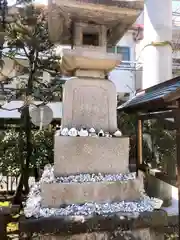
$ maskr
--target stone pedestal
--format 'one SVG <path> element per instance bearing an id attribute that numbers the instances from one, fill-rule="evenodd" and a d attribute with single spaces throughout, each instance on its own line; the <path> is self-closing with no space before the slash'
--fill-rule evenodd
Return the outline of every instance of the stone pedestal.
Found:
<path id="1" fill-rule="evenodd" d="M 74 174 L 85 173 L 109 173 L 113 174 L 118 173 L 125 173 L 129 172 L 129 137 L 113 138 L 107 138 L 85 137 L 81 137 L 59 136 L 55 136 L 54 147 L 54 167 L 55 175 L 57 176 Z"/>
<path id="2" fill-rule="evenodd" d="M 64 204 L 68 205 L 69 204 L 82 204 L 88 202 L 106 203 L 109 202 L 130 201 L 134 201 L 139 200 L 141 196 L 141 192 L 143 191 L 143 178 L 139 177 L 138 179 L 121 182 L 120 181 L 110 182 L 104 182 L 72 183 L 44 183 L 41 188 L 42 188 L 42 207 L 50 207 L 57 208 Z"/>

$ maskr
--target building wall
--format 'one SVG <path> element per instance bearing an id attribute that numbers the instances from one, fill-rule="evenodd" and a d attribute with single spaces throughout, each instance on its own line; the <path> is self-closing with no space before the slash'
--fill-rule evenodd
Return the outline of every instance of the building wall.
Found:
<path id="1" fill-rule="evenodd" d="M 115 83 L 117 90 L 119 94 L 123 95 L 123 93 L 129 93 L 134 92 L 142 88 L 142 82 L 143 60 L 143 51 L 145 46 L 144 43 L 143 39 L 135 42 L 133 38 L 133 31 L 129 30 L 124 36 L 118 43 L 117 45 L 120 46 L 129 46 L 130 50 L 130 57 L 129 66 L 128 64 L 124 65 L 123 63 L 117 68 L 112 71 L 109 76 L 111 80 Z M 180 26 L 174 26 L 173 31 L 173 42 L 174 48 L 172 57 L 174 62 L 173 65 L 173 77 L 179 76 L 180 74 Z M 138 25 L 142 23 L 143 15 L 143 13 L 137 21 Z"/>
<path id="2" fill-rule="evenodd" d="M 131 30 L 129 30 L 117 44 L 117 46 L 125 47 L 129 47 L 130 54 L 130 58 L 129 61 L 124 61 L 116 68 L 109 74 L 109 79 L 115 83 L 118 94 L 123 96 L 123 95 L 127 93 L 131 94 L 134 92 L 135 86 L 135 80 L 134 82 L 135 74 L 134 68 L 135 50 L 135 43 L 133 37 L 133 31 Z"/>
<path id="3" fill-rule="evenodd" d="M 143 50 L 144 44 L 142 40 L 136 41 L 135 42 L 134 36 L 134 32 L 136 35 L 136 30 L 128 30 L 123 37 L 118 43 L 117 45 L 122 46 L 128 46 L 130 49 L 130 59 L 129 64 L 130 65 L 126 64 L 126 70 L 123 63 L 117 68 L 110 73 L 110 78 L 116 85 L 118 94 L 119 93 L 131 93 L 141 88 L 142 80 L 142 74 Z M 143 13 L 142 13 L 135 23 L 138 25 L 142 25 L 143 23 Z"/>
<path id="4" fill-rule="evenodd" d="M 174 26 L 173 31 L 173 53 L 172 51 L 173 64 L 172 69 L 173 73 L 173 77 L 179 76 L 180 74 L 180 27 L 176 28 Z M 139 64 L 140 68 L 137 68 L 136 71 L 135 85 L 137 89 L 142 87 L 142 80 L 143 62 L 143 50 L 145 46 L 143 39 L 140 42 L 139 40 L 135 46 L 135 54 L 136 60 Z"/>
<path id="5" fill-rule="evenodd" d="M 172 21 L 173 21 L 172 37 L 173 49 L 172 57 L 173 59 L 173 64 L 172 68 L 173 72 L 173 77 L 179 76 L 180 74 L 180 16 L 174 16 Z M 136 61 L 140 64 L 138 64 L 140 67 L 136 69 L 135 79 L 135 83 L 136 89 L 141 88 L 142 86 L 142 80 L 143 62 L 143 50 L 145 46 L 143 39 L 139 41 L 138 41 L 135 46 L 135 55 Z M 143 14 L 145 13 L 142 13 L 135 23 L 138 25 L 142 25 L 143 27 Z"/>
<path id="6" fill-rule="evenodd" d="M 129 49 L 129 57 L 128 61 L 123 62 L 115 69 L 109 74 L 109 78 L 115 83 L 118 94 L 124 96 L 124 94 L 130 94 L 134 91 L 135 87 L 135 83 L 134 78 L 135 74 L 133 61 L 134 61 L 135 57 L 135 43 L 133 39 L 133 33 L 130 29 L 118 43 L 117 46 L 124 47 L 128 47 Z M 5 85 L 5 87 L 10 88 L 17 88 L 19 83 L 18 78 L 27 78 L 27 75 L 21 75 L 18 71 L 18 69 L 14 69 L 13 71 L 9 71 L 12 67 L 12 60 L 8 58 L 5 59 L 4 71 L 4 75 L 10 77 L 16 77 L 18 73 L 19 77 L 10 84 Z M 15 59 L 23 66 L 27 66 L 28 62 L 24 59 Z M 50 80 L 49 79 L 49 75 L 47 73 L 43 73 L 42 78 L 46 81 Z M 61 50 L 62 46 L 57 47 L 57 52 Z M 71 46 L 63 46 L 63 48 L 68 48 Z M 121 59 L 121 55 L 120 53 L 120 57 Z M 131 60 L 132 62 L 130 65 Z"/>
<path id="7" fill-rule="evenodd" d="M 133 35 L 133 30 L 128 30 L 121 40 L 117 43 L 117 46 L 125 47 L 129 47 L 130 55 L 129 61 L 122 61 L 122 63 L 112 71 L 111 71 L 108 78 L 114 82 L 116 86 L 117 92 L 119 96 L 123 96 L 128 94 L 130 95 L 134 93 L 134 92 L 142 87 L 142 73 L 143 69 L 142 65 L 143 61 L 143 52 L 144 44 L 143 40 L 135 41 Z M 173 53 L 173 58 L 176 59 L 180 59 L 180 27 L 177 27 L 173 29 L 173 42 L 175 43 L 176 49 Z M 177 76 L 180 75 L 180 64 L 174 64 L 173 69 L 173 76 Z M 6 60 L 6 65 L 8 70 L 10 68 L 11 64 L 10 60 Z M 47 82 L 49 79 L 49 77 L 47 73 L 43 73 L 43 77 Z M 13 83 L 7 86 L 11 88 L 16 87 L 17 83 L 13 81 Z M 22 65 L 25 65 L 25 60 L 20 60 L 22 61 Z M 141 21 L 136 21 L 141 25 Z M 69 46 L 68 46 L 64 46 L 62 47 L 69 48 Z M 16 72 L 13 73 L 16 74 Z M 142 20 L 142 15 L 141 18 Z"/>

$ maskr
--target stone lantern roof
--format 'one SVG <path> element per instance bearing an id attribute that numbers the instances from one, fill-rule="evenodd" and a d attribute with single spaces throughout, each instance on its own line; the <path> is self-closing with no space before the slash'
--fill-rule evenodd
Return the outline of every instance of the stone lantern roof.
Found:
<path id="1" fill-rule="evenodd" d="M 106 26 L 107 30 L 107 43 L 111 45 L 116 43 L 124 34 L 127 29 L 133 24 L 143 9 L 144 0 L 49 0 L 48 7 L 48 12 L 49 34 L 52 42 L 56 43 L 65 44 L 72 44 L 73 38 L 72 30 L 74 22 L 92 23 Z"/>

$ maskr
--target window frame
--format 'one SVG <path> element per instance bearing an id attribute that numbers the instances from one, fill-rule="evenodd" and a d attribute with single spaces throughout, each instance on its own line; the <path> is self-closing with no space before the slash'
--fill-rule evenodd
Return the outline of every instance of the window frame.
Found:
<path id="1" fill-rule="evenodd" d="M 122 61 L 130 61 L 131 57 L 130 51 L 131 51 L 130 47 L 126 46 L 121 46 L 115 45 L 117 46 L 107 46 L 107 52 L 110 53 L 120 54 L 122 55 Z M 124 57 L 125 55 L 123 54 L 127 54 L 126 57 L 127 55 L 127 59 L 124 59 L 123 55 Z M 113 51 L 108 51 L 111 49 Z M 120 49 L 120 51 L 117 50 Z"/>

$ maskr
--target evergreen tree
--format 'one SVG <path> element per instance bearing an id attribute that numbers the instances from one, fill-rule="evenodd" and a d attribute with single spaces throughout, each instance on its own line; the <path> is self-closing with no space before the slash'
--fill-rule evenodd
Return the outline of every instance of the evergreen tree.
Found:
<path id="1" fill-rule="evenodd" d="M 20 201 L 23 185 L 25 189 L 25 193 L 29 193 L 29 188 L 28 181 L 33 152 L 33 146 L 32 125 L 29 112 L 29 105 L 35 100 L 41 100 L 41 104 L 45 104 L 53 99 L 53 95 L 55 91 L 61 92 L 61 85 L 55 85 L 50 82 L 44 82 L 40 75 L 44 70 L 53 76 L 59 75 L 59 58 L 54 55 L 53 46 L 48 37 L 47 18 L 47 11 L 45 7 L 41 6 L 37 6 L 30 4 L 26 4 L 22 7 L 17 9 L 17 13 L 13 15 L 13 21 L 6 23 L 5 42 L 2 51 L 2 67 L 5 58 L 9 58 L 14 62 L 14 66 L 16 70 L 16 76 L 26 73 L 28 78 L 24 79 L 19 78 L 20 88 L 16 90 L 15 97 L 19 99 L 23 99 L 24 103 L 22 107 L 17 110 L 21 113 L 21 124 L 20 128 L 22 132 L 19 136 L 19 142 L 22 148 L 19 152 L 22 156 L 19 156 L 21 168 L 21 176 L 18 188 L 17 188 L 15 200 L 16 203 Z M 15 78 L 10 76 L 1 74 L 3 76 L 1 79 L 1 87 L 4 92 L 3 84 L 11 81 Z M 26 66 L 21 64 L 21 62 L 17 60 L 17 56 L 24 59 L 27 63 Z M 11 93 L 7 98 L 6 101 L 10 101 L 13 97 Z M 3 67 L 1 72 L 3 74 Z M 36 170 L 35 164 L 34 167 Z"/>

